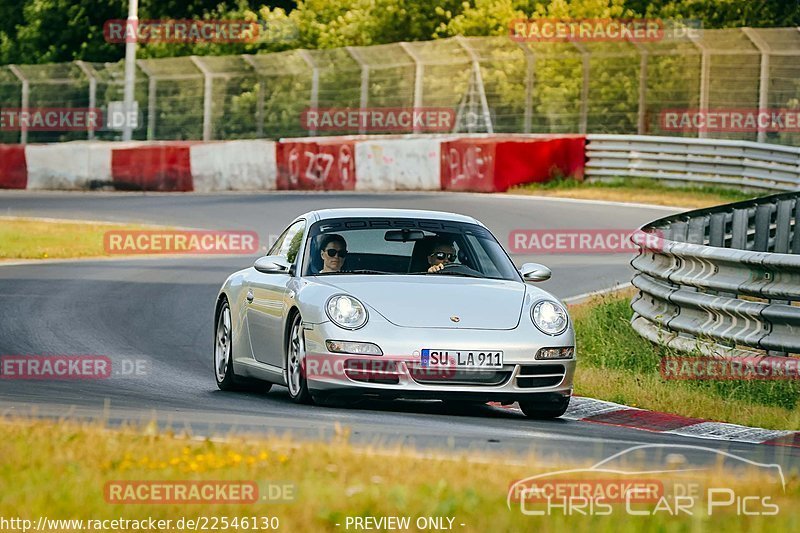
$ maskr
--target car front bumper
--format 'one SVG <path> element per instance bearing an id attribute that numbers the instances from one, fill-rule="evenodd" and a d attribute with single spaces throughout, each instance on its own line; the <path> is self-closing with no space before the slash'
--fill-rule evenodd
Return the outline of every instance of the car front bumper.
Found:
<path id="1" fill-rule="evenodd" d="M 489 330 L 446 328 L 402 328 L 383 324 L 350 332 L 327 322 L 320 324 L 304 324 L 306 354 L 305 371 L 309 390 L 316 395 L 363 395 L 393 398 L 421 398 L 511 402 L 519 400 L 571 395 L 576 359 L 539 360 L 534 358 L 540 348 L 574 347 L 574 333 L 571 328 L 561 335 L 554 337 L 544 335 L 531 325 L 523 324 L 512 330 Z M 423 348 L 503 352 L 503 368 L 487 370 L 445 369 L 435 370 L 421 368 L 420 354 Z M 375 343 L 383 352 L 383 356 L 332 353 L 327 349 L 326 340 L 332 340 Z"/>

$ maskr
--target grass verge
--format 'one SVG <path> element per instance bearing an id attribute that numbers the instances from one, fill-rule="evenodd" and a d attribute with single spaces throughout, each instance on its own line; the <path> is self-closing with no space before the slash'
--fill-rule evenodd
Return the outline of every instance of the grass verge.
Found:
<path id="1" fill-rule="evenodd" d="M 753 198 L 761 194 L 736 189 L 713 186 L 668 186 L 657 180 L 638 178 L 617 178 L 598 182 L 583 182 L 570 179 L 558 179 L 542 184 L 527 184 L 509 189 L 508 193 L 567 198 L 586 199 L 696 208 L 706 207 Z"/>
<path id="2" fill-rule="evenodd" d="M 207 530 L 216 520 L 221 531 L 221 519 L 248 518 L 249 525 L 238 530 L 262 530 L 262 518 L 277 517 L 279 531 L 348 531 L 348 517 L 408 517 L 413 525 L 419 517 L 435 517 L 452 526 L 427 530 L 486 531 L 607 531 L 617 533 L 648 531 L 797 531 L 800 526 L 800 514 L 793 512 L 800 497 L 800 484 L 796 477 L 787 477 L 786 490 L 762 470 L 732 472 L 713 465 L 709 470 L 657 475 L 664 484 L 664 497 L 674 492 L 679 484 L 699 487 L 690 514 L 661 511 L 645 516 L 630 516 L 623 503 L 611 504 L 609 516 L 585 515 L 553 507 L 548 516 L 523 515 L 517 502 L 509 510 L 505 499 L 511 483 L 532 475 L 560 470 L 552 461 L 538 462 L 534 456 L 510 465 L 507 457 L 472 451 L 433 455 L 400 448 L 354 447 L 343 430 L 332 442 L 299 442 L 283 438 L 230 436 L 225 442 L 189 439 L 150 427 L 108 430 L 100 424 L 40 421 L 0 418 L 0 455 L 0 486 L 7 487 L 0 502 L 0 518 L 18 517 L 38 523 L 39 518 L 84 520 L 83 530 L 88 530 L 86 520 L 171 520 L 172 526 L 163 530 L 189 530 L 175 528 L 177 520 L 207 518 Z M 163 486 L 182 481 L 241 481 L 292 487 L 293 499 L 284 502 L 226 503 L 118 503 L 107 500 L 106 485 L 127 481 L 155 481 Z M 718 506 L 709 514 L 706 487 L 727 487 L 739 496 L 757 496 L 760 500 L 749 508 L 763 510 L 763 497 L 779 507 L 776 516 L 740 516 L 735 505 Z M 653 512 L 658 506 L 653 502 L 634 506 L 638 512 Z M 63 531 L 76 529 L 47 523 L 47 530 Z M 573 473 L 566 478 L 571 483 L 591 476 Z M 531 504 L 528 509 L 545 510 L 544 504 Z M 106 531 L 136 528 L 106 526 Z M 420 531 L 415 525 L 403 530 Z"/>
<path id="3" fill-rule="evenodd" d="M 632 315 L 630 304 L 633 289 L 623 292 L 599 297 L 571 309 L 577 336 L 579 361 L 575 379 L 575 393 L 581 395 L 641 408 L 744 425 L 774 429 L 800 430 L 800 383 L 791 380 L 781 381 L 679 381 L 663 379 L 658 368 L 662 357 L 678 357 L 685 355 L 654 344 L 640 336 L 629 326 Z"/>
<path id="4" fill-rule="evenodd" d="M 116 255 L 107 253 L 104 247 L 104 234 L 111 230 L 120 231 L 154 229 L 150 226 L 94 223 L 79 221 L 45 220 L 32 218 L 0 217 L 0 260 L 25 259 L 43 259 L 97 257 Z"/>

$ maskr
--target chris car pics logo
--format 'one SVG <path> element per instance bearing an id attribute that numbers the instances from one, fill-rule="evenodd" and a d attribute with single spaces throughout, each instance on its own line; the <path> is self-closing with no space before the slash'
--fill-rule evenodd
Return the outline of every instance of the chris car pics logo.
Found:
<path id="1" fill-rule="evenodd" d="M 727 513 L 742 516 L 775 516 L 781 511 L 777 500 L 785 494 L 785 479 L 781 465 L 756 462 L 725 451 L 707 447 L 690 445 L 649 444 L 630 447 L 586 468 L 546 472 L 515 481 L 510 485 L 507 495 L 507 507 L 528 516 L 622 515 L 635 516 L 679 515 L 712 517 Z M 697 465 L 688 465 L 687 456 L 692 456 Z M 751 478 L 742 478 L 743 471 Z"/>

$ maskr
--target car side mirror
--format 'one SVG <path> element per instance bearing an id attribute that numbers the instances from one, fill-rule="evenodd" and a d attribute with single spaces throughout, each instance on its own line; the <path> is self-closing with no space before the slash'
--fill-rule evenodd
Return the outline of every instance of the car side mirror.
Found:
<path id="1" fill-rule="evenodd" d="M 259 272 L 268 274 L 277 273 L 290 273 L 292 265 L 282 256 L 276 256 L 266 256 L 260 257 L 255 261 L 253 266 Z"/>
<path id="2" fill-rule="evenodd" d="M 525 282 L 539 282 L 549 280 L 552 275 L 552 271 L 547 267 L 541 264 L 535 263 L 525 263 L 519 270 Z"/>

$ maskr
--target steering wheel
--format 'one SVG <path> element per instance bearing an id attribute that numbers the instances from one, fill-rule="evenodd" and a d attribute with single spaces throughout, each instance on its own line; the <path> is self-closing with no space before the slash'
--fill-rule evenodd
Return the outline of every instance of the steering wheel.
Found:
<path id="1" fill-rule="evenodd" d="M 442 268 L 434 272 L 429 272 L 433 274 L 437 274 L 443 272 L 456 272 L 476 276 L 482 276 L 481 273 L 465 265 L 458 263 L 445 263 Z"/>

